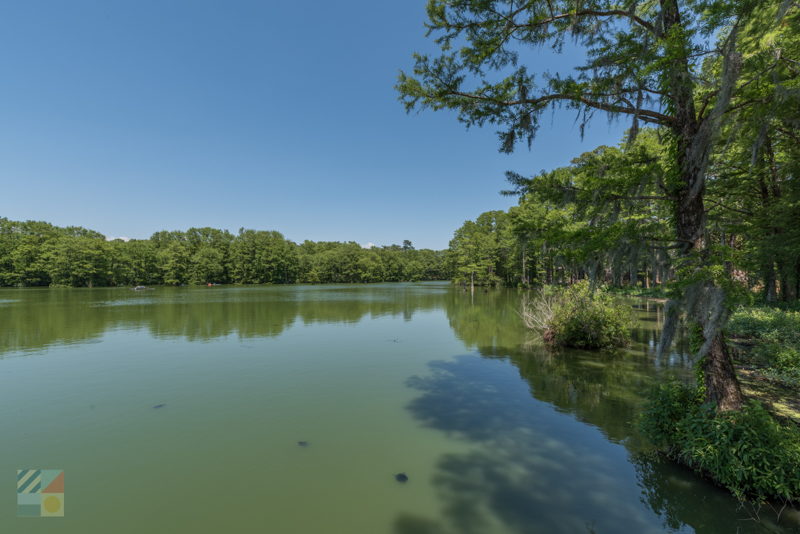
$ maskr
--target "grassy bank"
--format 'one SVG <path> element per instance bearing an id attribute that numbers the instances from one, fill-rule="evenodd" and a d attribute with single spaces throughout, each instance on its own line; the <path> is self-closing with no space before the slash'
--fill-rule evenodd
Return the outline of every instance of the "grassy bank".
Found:
<path id="1" fill-rule="evenodd" d="M 747 401 L 742 411 L 719 412 L 704 402 L 703 392 L 695 386 L 667 383 L 655 390 L 642 416 L 642 429 L 657 448 L 671 458 L 692 468 L 727 488 L 739 499 L 754 502 L 799 503 L 800 496 L 800 394 L 800 311 L 764 306 L 741 306 L 733 312 L 726 328 L 728 337 L 735 350 L 737 374 Z"/>
<path id="2" fill-rule="evenodd" d="M 735 350 L 738 374 L 745 394 L 750 397 L 762 401 L 772 413 L 782 418 L 790 419 L 800 425 L 800 311 L 770 306 L 739 307 L 734 311 L 727 327 L 729 338 Z"/>
<path id="3" fill-rule="evenodd" d="M 729 336 L 736 346 L 739 361 L 757 371 L 764 376 L 773 380 L 795 388 L 800 387 L 800 311 L 796 311 L 764 306 L 762 307 L 741 307 L 734 312 L 728 324 Z"/>
<path id="4" fill-rule="evenodd" d="M 719 412 L 712 406 L 704 403 L 703 391 L 673 381 L 660 386 L 653 392 L 642 417 L 642 430 L 657 448 L 671 458 L 706 476 L 729 490 L 740 500 L 761 503 L 767 502 L 800 503 L 800 427 L 792 423 L 779 420 L 763 408 L 761 403 L 750 399 L 740 411 Z"/>

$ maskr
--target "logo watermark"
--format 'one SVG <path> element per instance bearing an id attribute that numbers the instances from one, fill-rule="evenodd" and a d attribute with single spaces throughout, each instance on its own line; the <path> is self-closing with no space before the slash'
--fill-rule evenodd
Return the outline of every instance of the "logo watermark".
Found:
<path id="1" fill-rule="evenodd" d="M 17 473 L 17 517 L 64 517 L 64 471 L 51 469 L 19 469 Z"/>

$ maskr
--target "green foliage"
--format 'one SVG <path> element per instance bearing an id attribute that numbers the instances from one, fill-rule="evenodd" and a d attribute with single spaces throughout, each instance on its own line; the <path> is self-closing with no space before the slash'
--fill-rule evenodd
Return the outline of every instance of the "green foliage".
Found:
<path id="1" fill-rule="evenodd" d="M 687 408 L 702 403 L 702 395 L 695 390 L 676 381 L 670 381 L 653 389 L 644 410 L 640 425 L 641 429 L 651 442 L 672 457 L 680 450 L 679 443 L 676 439 L 675 430 L 677 426 L 687 415 Z"/>
<path id="2" fill-rule="evenodd" d="M 615 301 L 611 295 L 601 290 L 593 291 L 587 281 L 581 281 L 566 289 L 555 302 L 549 328 L 544 334 L 557 345 L 588 349 L 603 349 L 624 346 L 630 341 L 630 332 L 633 325 L 630 307 Z"/>
<path id="3" fill-rule="evenodd" d="M 800 311 L 783 310 L 778 308 L 768 307 L 754 307 L 746 308 L 742 307 L 734 311 L 728 325 L 729 330 L 734 336 L 751 339 L 767 339 L 775 342 L 800 345 Z"/>
<path id="4" fill-rule="evenodd" d="M 511 232 L 508 215 L 501 211 L 492 211 L 481 214 L 476 221 L 466 221 L 456 232 L 450 243 L 449 254 L 454 267 L 454 282 L 472 285 L 497 285 L 503 283 L 511 285 L 513 281 L 512 269 L 515 241 Z"/>
<path id="5" fill-rule="evenodd" d="M 456 232 L 450 247 L 458 281 L 489 283 L 493 280 L 512 286 L 537 286 L 568 283 L 577 278 L 585 278 L 617 287 L 628 285 L 645 289 L 664 283 L 671 272 L 672 258 L 669 247 L 652 244 L 669 242 L 673 233 L 670 208 L 659 190 L 659 182 L 666 175 L 664 156 L 666 150 L 654 129 L 641 130 L 635 141 L 621 143 L 619 147 L 600 147 L 575 159 L 571 165 L 529 178 L 510 172 L 506 175 L 513 189 L 505 193 L 520 195 L 519 205 L 509 209 L 507 214 L 495 211 L 482 214 L 476 221 L 468 221 Z"/>
<path id="6" fill-rule="evenodd" d="M 47 223 L 31 221 L 17 222 L 0 217 L 0 286 L 69 286 L 80 287 L 155 284 L 175 285 L 217 283 L 259 284 L 264 283 L 280 284 L 300 282 L 315 283 L 351 283 L 395 281 L 444 280 L 451 276 L 446 252 L 415 248 L 408 239 L 401 245 L 365 248 L 356 243 L 324 242 L 316 243 L 307 241 L 299 245 L 286 239 L 279 232 L 241 229 L 237 235 L 213 228 L 191 228 L 186 231 L 162 231 L 154 233 L 149 240 L 108 241 L 99 233 L 78 227 L 58 228 Z"/>
<path id="7" fill-rule="evenodd" d="M 190 265 L 190 252 L 184 242 L 180 241 L 174 241 L 158 251 L 156 256 L 158 261 L 161 279 L 165 285 L 179 285 L 186 284 L 188 280 Z"/>
<path id="8" fill-rule="evenodd" d="M 771 500 L 800 502 L 800 429 L 790 424 L 785 426 L 776 421 L 761 405 L 753 400 L 738 412 L 718 412 L 708 405 L 702 403 L 702 396 L 697 390 L 675 382 L 669 382 L 654 390 L 645 408 L 640 427 L 653 444 L 672 458 L 708 476 L 731 491 L 738 499 L 759 502 Z"/>
<path id="9" fill-rule="evenodd" d="M 298 268 L 298 256 L 297 247 L 292 243 L 286 240 L 281 233 L 273 231 L 260 231 L 240 229 L 237 237 L 232 240 L 230 248 L 230 277 L 233 282 L 245 284 L 276 283 L 290 283 L 296 280 Z"/>
<path id="10" fill-rule="evenodd" d="M 741 307 L 734 312 L 728 324 L 728 331 L 735 337 L 747 340 L 754 345 L 745 356 L 752 362 L 767 368 L 772 377 L 791 384 L 800 385 L 800 311 L 784 310 L 772 307 Z"/>
<path id="11" fill-rule="evenodd" d="M 86 286 L 101 285 L 106 278 L 107 264 L 104 247 L 105 243 L 104 239 L 95 237 L 81 237 L 63 236 L 58 239 L 45 243 L 42 247 L 42 261 L 49 276 L 51 285 L 58 286 Z"/>
<path id="12" fill-rule="evenodd" d="M 191 283 L 196 284 L 212 283 L 223 279 L 225 270 L 224 259 L 224 255 L 220 250 L 207 246 L 201 246 L 191 258 L 191 265 L 189 275 L 189 279 Z"/>

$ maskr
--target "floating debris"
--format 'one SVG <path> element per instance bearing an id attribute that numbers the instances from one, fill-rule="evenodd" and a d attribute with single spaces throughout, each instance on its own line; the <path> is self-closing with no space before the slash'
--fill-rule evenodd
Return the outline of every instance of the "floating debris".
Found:
<path id="1" fill-rule="evenodd" d="M 394 475 L 394 477 L 397 482 L 404 483 L 408 481 L 409 477 L 404 473 L 399 473 Z"/>
<path id="2" fill-rule="evenodd" d="M 298 441 L 297 444 L 298 446 L 303 447 L 307 447 L 309 446 L 309 442 L 305 441 Z"/>
<path id="3" fill-rule="evenodd" d="M 151 407 L 154 409 L 158 409 L 162 408 L 166 406 L 166 404 L 158 404 Z"/>

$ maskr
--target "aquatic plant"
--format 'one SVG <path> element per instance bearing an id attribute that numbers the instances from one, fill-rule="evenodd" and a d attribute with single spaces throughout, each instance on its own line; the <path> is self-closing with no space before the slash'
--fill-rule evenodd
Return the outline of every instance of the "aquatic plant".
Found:
<path id="1" fill-rule="evenodd" d="M 602 290 L 592 290 L 588 281 L 581 281 L 560 292 L 552 293 L 544 291 L 532 299 L 524 299 L 520 313 L 526 325 L 530 328 L 541 330 L 545 341 L 561 346 L 590 349 L 600 349 L 624 346 L 630 341 L 630 331 L 633 325 L 631 311 L 629 307 L 616 301 L 611 295 Z"/>

